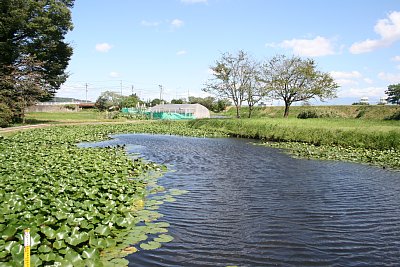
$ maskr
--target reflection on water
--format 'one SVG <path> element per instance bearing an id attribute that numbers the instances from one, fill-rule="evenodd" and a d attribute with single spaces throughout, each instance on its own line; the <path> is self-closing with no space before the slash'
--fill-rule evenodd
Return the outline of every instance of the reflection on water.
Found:
<path id="1" fill-rule="evenodd" d="M 248 266 L 398 266 L 400 260 L 400 173 L 357 164 L 293 159 L 275 149 L 248 144 L 249 140 L 237 139 L 206 139 L 153 135 L 119 135 L 111 144 L 127 144 L 129 152 L 139 153 L 147 159 L 169 165 L 176 171 L 167 173 L 159 182 L 165 187 L 189 190 L 188 194 L 177 197 L 177 202 L 163 204 L 159 211 L 165 215 L 163 219 L 171 224 L 170 233 L 175 240 L 154 251 L 141 251 L 129 256 L 130 266 L 225 266 L 229 265 Z"/>

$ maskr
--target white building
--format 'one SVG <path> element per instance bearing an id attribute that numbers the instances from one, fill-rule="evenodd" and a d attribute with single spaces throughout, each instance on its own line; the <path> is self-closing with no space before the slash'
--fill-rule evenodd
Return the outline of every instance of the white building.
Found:
<path id="1" fill-rule="evenodd" d="M 205 107 L 199 104 L 161 104 L 150 108 L 151 113 L 152 112 L 156 112 L 173 113 L 183 114 L 187 115 L 188 114 L 192 114 L 195 118 L 199 119 L 200 118 L 209 118 L 210 116 L 210 111 Z"/>

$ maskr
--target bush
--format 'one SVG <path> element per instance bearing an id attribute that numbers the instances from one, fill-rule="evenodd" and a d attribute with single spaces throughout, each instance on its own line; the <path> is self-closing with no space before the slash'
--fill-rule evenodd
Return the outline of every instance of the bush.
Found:
<path id="1" fill-rule="evenodd" d="M 63 108 L 65 108 L 69 110 L 76 110 L 77 106 L 78 105 L 71 104 L 67 104 L 63 106 L 65 107 Z"/>
<path id="2" fill-rule="evenodd" d="M 298 114 L 297 118 L 302 119 L 315 118 L 319 118 L 319 116 L 316 111 L 310 110 L 304 110 L 306 111 L 302 111 Z"/>
<path id="3" fill-rule="evenodd" d="M 394 113 L 390 116 L 386 117 L 385 120 L 400 120 L 400 110 Z"/>
<path id="4" fill-rule="evenodd" d="M 12 121 L 13 117 L 13 113 L 9 107 L 5 104 L 4 103 L 0 103 L 0 127 L 5 127 L 9 126 L 9 125 Z"/>

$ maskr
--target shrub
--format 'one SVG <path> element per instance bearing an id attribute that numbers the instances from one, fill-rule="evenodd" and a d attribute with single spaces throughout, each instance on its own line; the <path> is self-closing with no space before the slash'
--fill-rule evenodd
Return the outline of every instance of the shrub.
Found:
<path id="1" fill-rule="evenodd" d="M 319 118 L 319 116 L 317 112 L 312 110 L 304 110 L 306 111 L 302 111 L 298 114 L 297 118 L 302 119 L 315 118 Z"/>
<path id="2" fill-rule="evenodd" d="M 4 103 L 0 103 L 0 127 L 5 127 L 9 126 L 9 125 L 12 121 L 13 117 L 13 113 L 9 107 L 5 104 Z"/>
<path id="3" fill-rule="evenodd" d="M 400 110 L 396 112 L 389 116 L 384 119 L 386 120 L 400 120 Z"/>
<path id="4" fill-rule="evenodd" d="M 64 105 L 64 109 L 65 108 L 69 110 L 76 110 L 77 106 L 73 104 L 68 104 Z"/>

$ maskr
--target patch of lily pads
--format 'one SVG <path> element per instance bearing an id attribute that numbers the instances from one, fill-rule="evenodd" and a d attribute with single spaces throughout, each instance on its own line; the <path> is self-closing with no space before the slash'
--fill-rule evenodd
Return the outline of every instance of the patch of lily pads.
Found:
<path id="1" fill-rule="evenodd" d="M 296 142 L 266 142 L 262 145 L 285 149 L 290 154 L 298 158 L 302 158 L 324 160 L 333 160 L 351 162 L 368 164 L 385 168 L 389 168 L 395 170 L 400 170 L 400 151 L 393 149 L 387 149 L 383 150 L 352 147 L 350 146 L 346 147 L 334 145 L 322 145 L 318 146 L 312 144 Z"/>
<path id="2" fill-rule="evenodd" d="M 82 142 L 90 142 L 108 139 L 110 135 L 118 133 L 141 132 L 163 133 L 200 136 L 216 136 L 207 131 L 187 129 L 180 124 L 143 123 L 135 125 L 101 125 L 54 127 L 26 131 L 0 139 L 0 225 L 0 266 L 23 266 L 23 230 L 29 227 L 31 234 L 31 266 L 125 266 L 129 263 L 123 257 L 139 250 L 157 249 L 163 243 L 172 241 L 173 237 L 167 234 L 169 224 L 159 220 L 163 217 L 156 209 L 165 202 L 176 201 L 173 197 L 186 192 L 178 190 L 167 190 L 156 183 L 158 177 L 166 170 L 164 166 L 144 161 L 139 158 L 130 158 L 122 148 L 79 148 L 76 144 Z"/>

